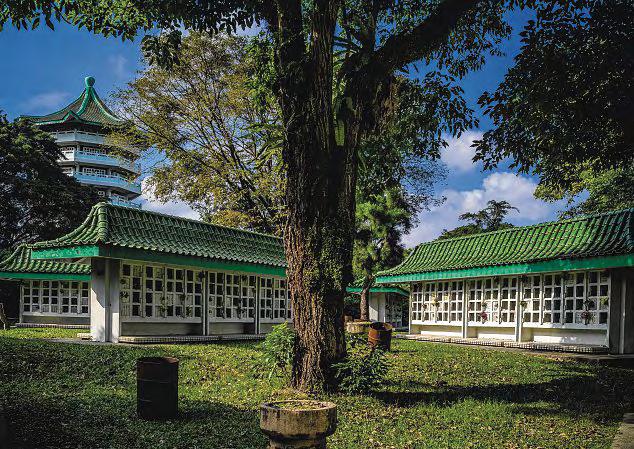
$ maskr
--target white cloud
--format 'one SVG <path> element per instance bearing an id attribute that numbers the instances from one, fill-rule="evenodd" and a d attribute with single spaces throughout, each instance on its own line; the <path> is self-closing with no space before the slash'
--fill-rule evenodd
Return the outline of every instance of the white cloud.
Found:
<path id="1" fill-rule="evenodd" d="M 115 75 L 117 77 L 120 79 L 125 79 L 129 78 L 129 74 L 127 68 L 128 59 L 118 53 L 117 55 L 111 55 L 107 58 L 108 64 Z"/>
<path id="2" fill-rule="evenodd" d="M 475 131 L 469 131 L 464 133 L 458 138 L 448 138 L 447 140 L 448 146 L 441 151 L 441 159 L 447 166 L 450 170 L 454 170 L 458 172 L 466 172 L 477 169 L 480 165 L 473 163 L 472 159 L 475 154 L 475 150 L 471 146 L 474 140 L 482 139 L 482 133 Z"/>
<path id="3" fill-rule="evenodd" d="M 442 205 L 429 211 L 422 212 L 419 216 L 419 225 L 403 238 L 406 246 L 411 247 L 423 242 L 433 240 L 445 229 L 452 229 L 464 223 L 459 220 L 458 216 L 466 212 L 473 212 L 483 209 L 489 200 L 505 200 L 520 210 L 520 212 L 511 211 L 507 217 L 508 222 L 518 225 L 526 225 L 554 219 L 556 211 L 561 208 L 561 204 L 555 203 L 546 203 L 533 197 L 537 183 L 529 177 L 517 175 L 509 172 L 495 172 L 483 179 L 481 187 L 476 189 L 460 191 L 453 189 L 447 189 L 441 193 L 447 199 Z"/>
<path id="4" fill-rule="evenodd" d="M 26 112 L 39 112 L 45 114 L 53 112 L 64 105 L 69 96 L 68 92 L 60 91 L 52 91 L 43 93 L 34 96 L 25 101 L 21 104 L 21 108 Z"/>
<path id="5" fill-rule="evenodd" d="M 145 210 L 153 211 L 176 216 L 193 219 L 200 219 L 199 214 L 188 205 L 181 201 L 175 201 L 161 202 L 153 195 L 153 190 L 148 183 L 148 178 L 147 177 L 142 180 L 142 190 L 143 194 L 141 195 L 142 207 Z"/>

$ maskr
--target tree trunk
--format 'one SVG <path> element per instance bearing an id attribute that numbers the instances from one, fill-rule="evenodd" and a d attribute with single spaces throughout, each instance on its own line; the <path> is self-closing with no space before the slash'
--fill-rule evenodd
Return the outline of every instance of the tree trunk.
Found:
<path id="1" fill-rule="evenodd" d="M 374 282 L 373 275 L 366 272 L 366 274 L 363 280 L 361 288 L 360 309 L 360 321 L 369 321 L 369 304 L 371 292 L 371 288 Z"/>
<path id="2" fill-rule="evenodd" d="M 312 15 L 309 44 L 307 51 L 301 11 L 301 3 L 290 1 L 278 6 L 275 27 L 278 51 L 277 62 L 280 69 L 280 101 L 285 130 L 283 155 L 287 176 L 286 194 L 287 220 L 284 236 L 286 255 L 288 264 L 287 273 L 294 317 L 293 321 L 297 336 L 291 378 L 292 387 L 306 391 L 332 390 L 337 388 L 332 365 L 345 358 L 345 339 L 343 323 L 344 289 L 351 277 L 351 269 L 354 223 L 354 195 L 356 178 L 355 153 L 336 145 L 334 135 L 332 97 L 332 63 L 334 30 L 338 1 L 321 2 Z"/>
<path id="3" fill-rule="evenodd" d="M 369 321 L 369 303 L 370 287 L 366 288 L 363 288 L 361 292 L 360 299 L 360 321 Z"/>

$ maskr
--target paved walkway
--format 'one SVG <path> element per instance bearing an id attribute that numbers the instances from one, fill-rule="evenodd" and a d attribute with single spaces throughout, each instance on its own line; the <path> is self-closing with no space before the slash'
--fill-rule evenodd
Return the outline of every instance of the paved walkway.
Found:
<path id="1" fill-rule="evenodd" d="M 634 413 L 629 413 L 624 415 L 623 421 L 615 438 L 613 442 L 612 449 L 634 449 Z"/>
<path id="2" fill-rule="evenodd" d="M 599 365 L 634 369 L 634 354 L 617 355 L 611 354 L 589 352 L 587 348 L 597 348 L 592 346 L 585 347 L 577 352 L 565 352 L 565 349 L 577 349 L 578 345 L 561 345 L 561 348 L 556 345 L 547 345 L 541 344 L 533 346 L 526 343 L 520 343 L 498 340 L 483 340 L 472 338 L 467 339 L 450 337 L 423 336 L 416 334 L 396 334 L 394 338 L 427 342 L 456 344 L 473 346 L 482 349 L 489 349 L 501 351 L 518 352 L 576 361 L 586 363 L 594 363 Z M 550 350 L 546 348 L 557 348 Z"/>

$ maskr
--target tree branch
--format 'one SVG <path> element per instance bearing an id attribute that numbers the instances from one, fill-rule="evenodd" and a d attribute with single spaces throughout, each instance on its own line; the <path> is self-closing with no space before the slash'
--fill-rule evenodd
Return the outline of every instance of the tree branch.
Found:
<path id="1" fill-rule="evenodd" d="M 409 31 L 394 35 L 388 38 L 382 46 L 373 52 L 367 63 L 362 65 L 352 57 L 348 66 L 354 71 L 353 67 L 366 67 L 379 74 L 385 74 L 401 68 L 408 64 L 428 56 L 445 41 L 460 19 L 477 5 L 485 0 L 445 0 L 427 19 Z"/>

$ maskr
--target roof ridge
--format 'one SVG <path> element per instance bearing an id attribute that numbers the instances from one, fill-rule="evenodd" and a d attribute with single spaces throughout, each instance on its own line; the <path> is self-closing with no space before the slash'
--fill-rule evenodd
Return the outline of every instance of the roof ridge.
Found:
<path id="1" fill-rule="evenodd" d="M 90 86 L 90 91 L 93 98 L 98 107 L 100 108 L 103 113 L 107 115 L 111 118 L 116 121 L 124 121 L 119 117 L 115 116 L 114 114 L 101 99 L 94 88 L 94 87 Z"/>
<path id="2" fill-rule="evenodd" d="M 471 267 L 501 265 L 551 259 L 592 257 L 599 255 L 610 255 L 634 253 L 634 207 L 612 211 L 581 215 L 572 218 L 516 227 L 447 239 L 421 243 L 398 266 L 378 272 L 376 276 L 388 276 L 405 273 L 433 271 Z"/>
<path id="3" fill-rule="evenodd" d="M 21 117 L 35 122 L 41 125 L 47 125 L 65 122 L 72 118 L 81 123 L 107 127 L 110 126 L 118 126 L 125 122 L 125 121 L 117 116 L 103 101 L 98 95 L 94 86 L 95 80 L 91 75 L 85 78 L 85 87 L 80 95 L 65 106 L 53 112 L 43 115 L 22 115 Z M 90 107 L 93 102 L 95 107 Z M 95 109 L 95 113 L 91 112 Z"/>
<path id="4" fill-rule="evenodd" d="M 134 213 L 138 213 L 158 216 L 172 219 L 181 220 L 206 226 L 216 227 L 216 228 L 247 233 L 260 236 L 271 238 L 278 240 L 282 240 L 282 238 L 274 235 L 260 232 L 222 225 L 207 222 L 190 218 L 177 216 L 155 211 L 139 209 L 130 209 L 129 207 L 117 205 L 109 203 L 98 203 L 103 204 L 109 208 L 118 209 L 128 211 L 132 210 Z"/>
<path id="5" fill-rule="evenodd" d="M 510 233 L 518 230 L 519 229 L 525 229 L 545 227 L 550 225 L 570 223 L 587 220 L 596 217 L 621 214 L 627 212 L 634 213 L 634 208 L 628 208 L 611 211 L 603 212 L 592 214 L 584 214 L 574 217 L 561 220 L 555 220 L 521 226 L 515 226 L 508 228 L 482 232 L 477 234 L 472 234 L 444 239 L 438 239 L 426 242 L 422 242 L 414 248 L 424 245 L 440 244 L 444 242 L 463 240 L 471 239 L 480 236 L 506 233 Z"/>
<path id="6" fill-rule="evenodd" d="M 85 88 L 80 95 L 66 105 L 57 110 L 53 112 L 41 115 L 20 115 L 19 118 L 30 119 L 39 119 L 61 113 L 71 105 L 76 102 L 83 96 L 84 96 L 86 92 Z M 83 102 L 85 100 L 82 100 L 82 104 Z"/>
<path id="7" fill-rule="evenodd" d="M 28 249 L 25 244 L 19 244 L 15 249 L 15 250 L 10 253 L 5 259 L 1 260 L 0 261 L 0 269 L 7 266 L 12 262 L 22 255 L 26 248 L 28 251 Z"/>

